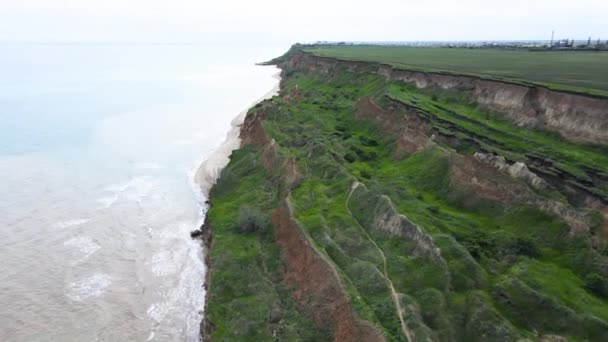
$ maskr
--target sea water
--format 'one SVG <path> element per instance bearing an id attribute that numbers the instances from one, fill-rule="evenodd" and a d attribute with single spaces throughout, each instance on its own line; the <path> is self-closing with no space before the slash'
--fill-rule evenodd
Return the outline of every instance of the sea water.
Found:
<path id="1" fill-rule="evenodd" d="M 257 66 L 253 63 L 269 59 L 284 51 L 284 47 L 118 44 L 3 44 L 0 50 L 0 341 L 192 341 L 197 339 L 204 306 L 203 284 L 205 269 L 200 242 L 191 240 L 189 233 L 200 225 L 204 217 L 204 198 L 193 179 L 197 167 L 224 139 L 233 118 L 276 85 L 277 68 Z"/>

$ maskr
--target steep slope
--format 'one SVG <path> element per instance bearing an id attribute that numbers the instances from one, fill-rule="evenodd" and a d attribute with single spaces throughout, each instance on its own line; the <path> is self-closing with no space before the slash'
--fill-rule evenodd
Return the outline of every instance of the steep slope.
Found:
<path id="1" fill-rule="evenodd" d="M 280 94 L 251 109 L 241 130 L 242 148 L 234 153 L 211 192 L 211 205 L 203 231 L 209 246 L 209 269 L 207 312 L 202 331 L 204 340 L 471 341 L 565 338 L 572 340 L 599 340 L 608 335 L 608 219 L 608 152 L 602 133 L 594 130 L 606 123 L 605 109 L 561 102 L 562 96 L 582 96 L 563 93 L 547 96 L 541 108 L 558 108 L 568 122 L 574 114 L 594 123 L 586 126 L 522 123 L 531 96 L 497 89 L 524 86 L 464 79 L 456 80 L 426 75 L 435 81 L 423 84 L 383 65 L 322 58 L 294 50 L 276 61 L 284 72 Z"/>

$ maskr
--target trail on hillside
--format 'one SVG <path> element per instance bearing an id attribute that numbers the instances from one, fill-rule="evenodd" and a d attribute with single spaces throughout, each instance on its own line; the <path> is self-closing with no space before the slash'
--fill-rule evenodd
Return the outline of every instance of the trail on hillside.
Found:
<path id="1" fill-rule="evenodd" d="M 355 181 L 352 186 L 348 196 L 345 203 L 345 207 L 350 216 L 354 220 L 370 242 L 375 246 L 382 258 L 383 262 L 383 270 L 384 276 L 390 289 L 392 298 L 394 303 L 396 307 L 397 314 L 399 318 L 402 332 L 405 335 L 409 342 L 414 342 L 416 341 L 414 333 L 408 328 L 403 317 L 405 311 L 402 307 L 400 302 L 398 293 L 396 292 L 392 282 L 388 276 L 387 267 L 387 263 L 385 255 L 382 250 L 371 237 L 367 231 L 360 225 L 357 219 L 353 217 L 352 213 L 348 207 L 348 203 L 353 192 L 362 183 Z"/>

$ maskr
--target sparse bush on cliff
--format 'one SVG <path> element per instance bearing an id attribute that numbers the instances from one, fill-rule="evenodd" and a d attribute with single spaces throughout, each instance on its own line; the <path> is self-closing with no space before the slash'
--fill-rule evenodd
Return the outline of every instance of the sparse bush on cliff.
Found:
<path id="1" fill-rule="evenodd" d="M 349 152 L 344 155 L 344 159 L 349 163 L 351 163 L 355 162 L 357 158 L 356 157 L 353 153 Z"/>
<path id="2" fill-rule="evenodd" d="M 361 178 L 362 177 L 366 179 L 371 179 L 372 176 L 371 175 L 368 170 L 363 169 L 363 170 L 360 171 Z"/>
<path id="3" fill-rule="evenodd" d="M 514 237 L 504 233 L 498 233 L 488 234 L 484 232 L 477 232 L 461 241 L 465 247 L 474 258 L 480 259 L 483 254 L 487 257 L 497 259 L 504 259 L 513 256 L 521 255 L 533 258 L 540 258 L 541 252 L 535 241 L 526 237 Z"/>
<path id="4" fill-rule="evenodd" d="M 604 298 L 608 297 L 608 279 L 597 273 L 591 273 L 586 276 L 584 285 L 587 290 L 596 295 Z"/>
<path id="5" fill-rule="evenodd" d="M 239 211 L 238 223 L 240 232 L 244 233 L 248 233 L 260 231 L 264 230 L 268 224 L 267 220 L 262 212 L 259 208 L 254 208 L 246 206 L 242 206 Z"/>

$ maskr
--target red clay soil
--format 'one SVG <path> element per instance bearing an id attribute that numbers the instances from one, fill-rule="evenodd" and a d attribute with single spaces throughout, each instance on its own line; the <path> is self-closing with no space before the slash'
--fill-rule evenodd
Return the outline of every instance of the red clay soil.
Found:
<path id="1" fill-rule="evenodd" d="M 329 330 L 334 335 L 334 341 L 347 342 L 353 341 L 373 342 L 385 340 L 381 332 L 368 322 L 357 319 L 347 296 L 342 287 L 337 273 L 328 262 L 322 258 L 312 246 L 293 218 L 287 199 L 284 199 L 280 207 L 273 214 L 272 221 L 274 228 L 275 239 L 281 248 L 284 261 L 287 267 L 283 280 L 292 292 L 292 296 L 302 312 L 310 315 L 318 327 Z M 262 124 L 264 117 L 263 113 L 256 113 L 246 117 L 240 132 L 241 146 L 252 145 L 262 148 L 264 152 L 262 156 L 264 167 L 269 171 L 276 167 L 281 167 L 281 176 L 284 180 L 284 188 L 280 196 L 287 196 L 291 187 L 298 180 L 297 164 L 296 160 L 291 158 L 281 162 L 277 149 L 277 144 L 269 139 Z"/>
<path id="2" fill-rule="evenodd" d="M 288 202 L 285 198 L 280 208 L 274 212 L 272 219 L 275 230 L 275 237 L 282 250 L 284 261 L 287 267 L 284 277 L 284 282 L 292 291 L 293 298 L 302 310 L 310 314 L 315 323 L 320 327 L 334 332 L 334 341 L 384 341 L 384 335 L 368 322 L 357 319 L 355 315 L 351 304 L 341 285 L 338 275 L 331 265 L 318 254 L 293 218 Z"/>
<path id="3" fill-rule="evenodd" d="M 267 135 L 262 124 L 264 118 L 264 114 L 260 112 L 252 113 L 247 115 L 241 128 L 239 136 L 241 140 L 241 146 L 252 145 L 259 147 L 263 147 L 270 142 L 270 140 Z"/>
<path id="4" fill-rule="evenodd" d="M 295 84 L 297 85 L 292 89 L 290 93 L 286 95 L 282 98 L 282 102 L 286 103 L 290 103 L 294 101 L 299 102 L 297 101 L 302 101 L 303 97 L 300 90 L 299 85 Z"/>

